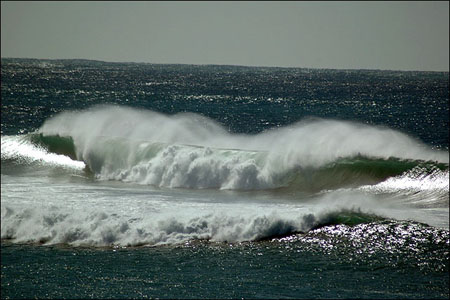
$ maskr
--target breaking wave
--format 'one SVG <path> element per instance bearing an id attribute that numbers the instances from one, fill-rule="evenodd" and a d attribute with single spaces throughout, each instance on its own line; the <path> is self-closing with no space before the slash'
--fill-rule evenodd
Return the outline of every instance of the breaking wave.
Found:
<path id="1" fill-rule="evenodd" d="M 330 212 L 320 212 L 286 216 L 274 212 L 267 214 L 247 214 L 235 215 L 223 213 L 219 214 L 209 214 L 192 217 L 157 215 L 152 217 L 135 215 L 117 214 L 106 211 L 92 210 L 68 211 L 64 209 L 30 207 L 26 208 L 2 207 L 1 212 L 2 221 L 1 236 L 2 240 L 12 240 L 18 243 L 69 244 L 76 246 L 130 246 L 176 244 L 193 240 L 206 240 L 216 242 L 229 242 L 258 241 L 300 233 L 325 226 L 341 224 L 351 226 L 358 224 L 384 220 L 381 217 L 359 211 L 345 210 L 337 210 Z"/>
<path id="2" fill-rule="evenodd" d="M 35 201 L 22 204 L 21 193 L 28 193 L 29 177 L 25 177 L 20 185 L 3 186 L 14 190 L 17 198 L 3 203 L 1 209 L 1 239 L 16 242 L 102 246 L 120 245 L 127 246 L 174 244 L 194 240 L 205 240 L 223 242 L 255 241 L 286 236 L 330 225 L 352 226 L 363 223 L 383 222 L 387 218 L 402 220 L 411 218 L 416 221 L 448 228 L 448 222 L 442 222 L 442 216 L 448 215 L 449 170 L 448 151 L 434 150 L 417 140 L 392 129 L 336 120 L 310 119 L 288 126 L 253 135 L 231 134 L 214 121 L 199 115 L 186 113 L 169 116 L 150 111 L 110 106 L 99 106 L 87 110 L 61 113 L 46 121 L 37 132 L 25 135 L 1 136 L 2 178 L 7 180 L 16 168 L 20 176 L 39 168 L 38 176 L 60 176 L 79 174 L 88 180 L 112 181 L 173 188 L 239 190 L 265 190 L 252 193 L 252 197 L 269 194 L 270 202 L 253 204 L 244 197 L 231 205 L 228 198 L 219 198 L 230 192 L 218 193 L 213 191 L 215 199 L 188 201 L 170 201 L 169 193 L 183 193 L 183 200 L 188 192 L 199 194 L 210 191 L 165 190 L 162 196 L 152 194 L 145 186 L 141 195 L 138 186 L 125 184 L 108 192 L 107 185 L 78 185 L 78 178 L 62 188 L 69 188 L 73 196 L 80 188 L 83 194 L 78 198 L 65 197 L 65 190 L 61 190 L 60 201 L 54 202 L 47 198 L 60 191 L 58 185 L 47 186 L 46 181 L 38 181 L 41 188 L 34 196 Z M 273 196 L 280 192 L 290 201 L 289 195 L 301 195 L 299 201 L 280 204 Z M 424 207 L 429 214 L 414 215 L 414 206 Z M 403 200 L 409 205 L 397 207 Z"/>
<path id="3" fill-rule="evenodd" d="M 173 188 L 252 190 L 259 189 L 295 189 L 315 192 L 319 190 L 374 185 L 418 169 L 422 177 L 437 173 L 448 190 L 448 152 L 435 150 L 400 132 L 390 129 L 343 121 L 315 119 L 300 122 L 287 127 L 275 129 L 255 135 L 245 135 L 231 134 L 214 121 L 196 114 L 186 113 L 169 116 L 154 112 L 114 106 L 101 106 L 82 111 L 62 113 L 46 121 L 36 133 L 25 136 L 2 137 L 2 161 L 27 157 L 27 161 L 39 161 L 64 164 L 88 169 L 98 180 L 113 180 Z M 424 178 L 416 176 L 418 181 Z"/>

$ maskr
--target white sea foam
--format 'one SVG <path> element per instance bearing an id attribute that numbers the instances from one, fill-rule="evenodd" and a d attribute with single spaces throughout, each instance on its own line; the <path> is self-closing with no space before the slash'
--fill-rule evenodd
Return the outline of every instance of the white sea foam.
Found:
<path id="1" fill-rule="evenodd" d="M 378 184 L 365 186 L 361 187 L 361 189 L 372 190 L 379 192 L 394 192 L 401 191 L 414 193 L 424 191 L 436 191 L 449 192 L 449 183 L 450 179 L 448 170 L 446 171 L 435 170 L 429 173 L 423 171 L 422 168 L 415 168 L 410 171 L 406 172 L 400 176 L 392 177 Z"/>
<path id="2" fill-rule="evenodd" d="M 48 152 L 46 149 L 33 144 L 24 136 L 1 136 L 1 161 L 11 159 L 27 164 L 35 163 L 57 167 L 68 168 L 78 170 L 85 168 L 85 163 L 81 161 L 75 161 L 66 156 Z"/>
<path id="3" fill-rule="evenodd" d="M 316 119 L 299 122 L 287 127 L 275 129 L 255 135 L 230 134 L 215 121 L 196 114 L 186 113 L 169 116 L 150 111 L 114 106 L 99 106 L 83 111 L 62 113 L 46 121 L 38 132 L 47 135 L 70 136 L 74 141 L 77 158 L 85 162 L 100 179 L 112 179 L 160 186 L 198 188 L 244 189 L 264 189 L 282 186 L 286 183 L 284 176 L 293 170 L 301 170 L 307 168 L 317 168 L 341 158 L 361 155 L 374 158 L 391 158 L 433 161 L 448 163 L 448 152 L 432 150 L 420 142 L 400 132 L 390 129 L 343 121 Z"/>
<path id="4" fill-rule="evenodd" d="M 338 190 L 312 195 L 305 199 L 282 194 L 261 192 L 237 192 L 206 190 L 164 189 L 125 184 L 118 182 L 98 182 L 91 184 L 74 181 L 67 182 L 56 181 L 48 177 L 7 176 L 2 174 L 1 204 L 1 239 L 10 239 L 14 242 L 41 242 L 47 244 L 63 243 L 72 245 L 103 246 L 123 246 L 177 244 L 196 239 L 204 239 L 220 242 L 230 242 L 251 241 L 308 230 L 320 224 L 328 223 L 330 214 L 350 212 L 370 214 L 388 218 L 417 220 L 441 227 L 448 227 L 448 211 L 438 210 L 433 211 L 413 209 L 407 205 L 393 201 L 391 197 L 354 190 Z"/>
<path id="5" fill-rule="evenodd" d="M 448 218 L 449 195 L 450 178 L 449 171 L 441 171 L 437 169 L 427 172 L 421 168 L 417 167 L 401 175 L 389 178 L 384 181 L 374 185 L 367 185 L 359 187 L 358 189 L 366 192 L 378 194 L 390 194 L 390 201 L 402 202 L 410 206 L 431 209 L 440 208 L 446 208 Z"/>
<path id="6" fill-rule="evenodd" d="M 19 198 L 1 204 L 1 237 L 11 239 L 15 242 L 39 242 L 47 244 L 55 244 L 62 243 L 74 245 L 103 246 L 117 245 L 122 246 L 176 244 L 195 239 L 205 239 L 218 242 L 231 242 L 250 241 L 302 231 L 306 231 L 326 221 L 330 213 L 349 211 L 373 213 L 374 209 L 383 212 L 372 197 L 361 199 L 360 195 L 351 195 L 337 194 L 333 196 L 328 195 L 316 201 L 316 205 L 310 206 L 299 204 L 254 203 L 243 201 L 231 203 L 220 202 L 210 203 L 191 201 L 187 198 L 180 202 L 169 199 L 158 199 L 158 195 L 141 202 L 136 194 L 131 198 L 117 190 L 113 191 L 116 198 L 109 196 L 110 191 L 106 190 L 100 193 L 97 186 L 93 199 L 70 198 L 63 201 L 50 201 L 41 195 L 24 205 Z M 46 186 L 40 192 L 45 192 Z"/>

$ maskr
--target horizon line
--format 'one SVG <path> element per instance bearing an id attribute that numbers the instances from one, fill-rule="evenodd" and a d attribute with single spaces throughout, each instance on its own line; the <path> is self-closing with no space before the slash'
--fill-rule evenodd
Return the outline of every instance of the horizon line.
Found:
<path id="1" fill-rule="evenodd" d="M 71 60 L 80 60 L 98 62 L 107 63 L 130 64 L 138 64 L 161 65 L 174 65 L 197 66 L 212 66 L 235 67 L 258 68 L 295 69 L 323 70 L 353 71 L 380 71 L 403 72 L 426 72 L 445 73 L 449 73 L 449 71 L 423 70 L 411 69 L 413 70 L 391 69 L 367 68 L 336 68 L 328 67 L 330 68 L 322 67 L 306 67 L 288 66 L 290 67 L 282 66 L 269 66 L 257 65 L 259 66 L 252 65 L 230 64 L 206 63 L 202 64 L 194 63 L 162 63 L 131 61 L 110 61 L 97 59 L 77 58 L 46 58 L 24 57 L 5 57 L 1 56 L 0 59 L 12 59 L 35 60 L 48 60 L 52 61 Z"/>

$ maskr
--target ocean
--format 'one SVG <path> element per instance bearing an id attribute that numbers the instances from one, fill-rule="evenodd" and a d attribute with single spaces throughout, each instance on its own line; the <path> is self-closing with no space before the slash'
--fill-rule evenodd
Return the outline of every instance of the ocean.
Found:
<path id="1" fill-rule="evenodd" d="M 106 62 L 87 60 L 48 60 L 1 58 L 1 298 L 183 298 L 273 298 L 386 298 L 449 299 L 449 72 L 314 69 L 205 65 L 182 65 Z"/>

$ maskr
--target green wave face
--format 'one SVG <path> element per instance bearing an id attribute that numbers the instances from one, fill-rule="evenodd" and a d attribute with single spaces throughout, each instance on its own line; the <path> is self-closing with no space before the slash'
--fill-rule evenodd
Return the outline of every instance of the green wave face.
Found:
<path id="1" fill-rule="evenodd" d="M 74 160 L 77 160 L 75 145 L 72 137 L 50 136 L 45 136 L 41 133 L 39 134 L 30 134 L 30 141 L 36 145 L 44 148 L 53 153 L 67 156 Z"/>
<path id="2" fill-rule="evenodd" d="M 281 190 L 301 190 L 311 192 L 317 192 L 322 190 L 344 188 L 354 188 L 365 185 L 373 185 L 384 181 L 390 178 L 403 175 L 413 171 L 416 173 L 416 177 L 421 176 L 426 176 L 438 172 L 448 172 L 449 168 L 449 164 L 428 161 L 414 160 L 407 160 L 395 158 L 384 159 L 359 156 L 339 159 L 322 167 L 316 168 L 303 168 L 298 165 L 280 176 L 282 184 Z"/>
<path id="3" fill-rule="evenodd" d="M 358 211 L 347 210 L 338 211 L 329 213 L 322 217 L 320 221 L 313 229 L 319 228 L 332 225 L 342 225 L 353 226 L 366 223 L 379 222 L 385 220 L 385 219 L 379 216 L 373 214 L 369 214 Z"/>
<path id="4" fill-rule="evenodd" d="M 352 187 L 359 185 L 375 184 L 383 181 L 389 178 L 401 175 L 413 169 L 420 169 L 423 175 L 427 175 L 430 174 L 436 170 L 444 171 L 448 170 L 448 164 L 415 160 L 406 160 L 395 158 L 384 159 L 372 158 L 359 157 L 341 159 L 327 166 L 319 171 L 316 177 L 326 179 L 327 175 L 329 179 L 334 178 L 338 179 L 338 184 Z"/>
<path id="5" fill-rule="evenodd" d="M 164 115 L 157 112 L 110 106 L 98 106 L 83 111 L 63 112 L 45 121 L 38 133 L 32 136 L 33 142 L 53 153 L 61 154 L 85 163 L 96 177 L 103 180 L 116 180 L 141 184 L 173 188 L 251 190 L 291 189 L 314 192 L 324 190 L 375 184 L 417 168 L 426 175 L 431 168 L 448 172 L 448 152 L 430 148 L 414 138 L 392 129 L 335 120 L 307 120 L 253 135 L 230 133 L 214 120 L 195 114 Z"/>
<path id="6" fill-rule="evenodd" d="M 429 161 L 400 159 L 392 157 L 387 159 L 367 157 L 362 155 L 340 158 L 330 163 L 316 167 L 289 166 L 283 169 L 277 169 L 277 162 L 270 159 L 269 152 L 232 149 L 223 149 L 189 145 L 178 145 L 138 140 L 130 140 L 119 137 L 98 137 L 81 158 L 73 138 L 54 135 L 46 135 L 34 133 L 25 136 L 32 144 L 51 153 L 67 156 L 74 160 L 84 161 L 87 171 L 110 180 L 120 180 L 161 186 L 199 188 L 254 189 L 315 192 L 324 190 L 344 188 L 353 188 L 365 185 L 374 185 L 392 177 L 400 176 L 412 170 L 422 176 L 426 176 L 435 172 L 448 172 L 449 168 L 448 164 Z M 169 178 L 171 176 L 180 180 L 177 184 L 162 182 L 162 178 Z M 233 185 L 233 180 L 239 183 Z"/>

